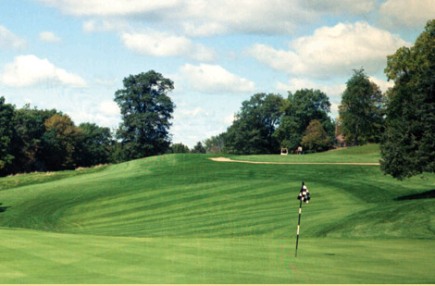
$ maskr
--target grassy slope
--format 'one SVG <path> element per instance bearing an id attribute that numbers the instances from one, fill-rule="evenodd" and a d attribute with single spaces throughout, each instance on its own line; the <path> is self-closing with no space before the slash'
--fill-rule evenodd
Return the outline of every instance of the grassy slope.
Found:
<path id="1" fill-rule="evenodd" d="M 435 175 L 400 182 L 382 175 L 377 166 L 327 166 L 257 165 L 212 162 L 202 155 L 167 155 L 87 171 L 64 173 L 62 179 L 47 178 L 47 183 L 39 175 L 13 177 L 15 188 L 9 188 L 11 178 L 0 179 L 0 203 L 9 208 L 0 213 L 0 235 L 8 240 L 0 246 L 5 261 L 0 268 L 0 283 L 293 283 L 433 283 L 435 278 L 430 269 L 435 255 L 426 249 L 434 248 L 434 199 L 403 201 L 394 200 L 399 196 L 419 193 L 434 189 Z M 303 208 L 299 258 L 293 258 L 298 202 L 296 198 L 301 180 L 305 180 L 312 193 L 312 202 Z M 361 160 L 373 147 L 341 150 L 323 156 L 339 160 L 340 156 L 352 156 Z M 268 156 L 268 160 L 280 158 L 285 156 Z M 14 228 L 24 228 L 36 230 L 18 230 Z"/>
<path id="2" fill-rule="evenodd" d="M 328 151 L 330 152 L 315 153 L 300 155 L 290 154 L 286 156 L 269 155 L 229 156 L 233 159 L 238 160 L 265 162 L 293 162 L 298 163 L 302 162 L 319 163 L 379 163 L 379 145 L 375 144 L 368 144 L 368 145 L 356 147 L 344 148 Z"/>

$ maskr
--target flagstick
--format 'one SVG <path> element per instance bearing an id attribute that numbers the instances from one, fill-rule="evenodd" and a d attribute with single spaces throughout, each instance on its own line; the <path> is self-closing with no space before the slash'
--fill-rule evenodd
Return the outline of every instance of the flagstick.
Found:
<path id="1" fill-rule="evenodd" d="M 302 205 L 302 198 L 300 201 L 299 213 L 297 229 L 296 247 L 295 252 L 295 257 L 297 257 L 298 243 L 299 239 L 300 223 L 301 219 Z"/>

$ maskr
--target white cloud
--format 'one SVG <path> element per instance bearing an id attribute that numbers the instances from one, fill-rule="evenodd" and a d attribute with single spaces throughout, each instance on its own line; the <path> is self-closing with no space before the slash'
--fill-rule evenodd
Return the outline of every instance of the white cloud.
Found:
<path id="1" fill-rule="evenodd" d="M 150 13 L 172 7 L 178 3 L 178 0 L 164 0 L 154 1 L 132 0 L 127 1 L 121 0 L 105 0 L 104 3 L 100 0 L 39 0 L 39 1 L 48 5 L 56 7 L 62 10 L 63 12 L 80 16 L 111 16 L 116 15 L 126 16 L 141 13 Z"/>
<path id="2" fill-rule="evenodd" d="M 333 13 L 340 14 L 344 13 L 349 14 L 363 14 L 368 13 L 375 9 L 376 5 L 376 0 L 357 0 L 359 1 L 351 0 L 327 0 L 329 1 L 321 0 L 304 0 L 302 3 L 306 8 L 318 11 L 324 13 Z"/>
<path id="3" fill-rule="evenodd" d="M 341 84 L 332 84 L 328 81 L 329 82 L 317 82 L 306 79 L 298 78 L 293 78 L 287 83 L 278 82 L 276 85 L 277 90 L 282 91 L 280 92 L 285 92 L 289 91 L 293 93 L 301 89 L 316 89 L 320 90 L 326 94 L 330 97 L 339 97 L 345 89 L 346 87 L 345 83 Z"/>
<path id="4" fill-rule="evenodd" d="M 194 59 L 202 61 L 208 61 L 212 60 L 214 56 L 212 51 L 202 45 L 196 44 L 186 37 L 172 35 L 162 32 L 151 31 L 147 33 L 123 33 L 121 37 L 122 41 L 127 48 L 142 54 L 162 57 L 167 56 L 187 56 Z"/>
<path id="5" fill-rule="evenodd" d="M 236 119 L 236 115 L 234 112 L 233 114 L 227 115 L 222 121 L 225 125 L 230 126 Z"/>
<path id="6" fill-rule="evenodd" d="M 182 76 L 188 83 L 193 90 L 206 93 L 223 93 L 227 92 L 232 93 L 240 93 L 251 92 L 255 90 L 255 84 L 251 81 L 231 73 L 225 69 L 218 65 L 201 64 L 196 66 L 190 64 L 186 64 L 181 69 Z"/>
<path id="7" fill-rule="evenodd" d="M 201 0 L 186 2 L 183 14 L 180 13 L 180 18 L 189 25 L 184 26 L 190 28 L 185 31 L 192 34 L 208 35 L 239 32 L 246 33 L 257 33 L 261 34 L 268 33 L 282 33 L 287 34 L 293 32 L 297 25 L 305 23 L 307 19 L 314 19 L 314 14 L 307 9 L 303 9 L 299 0 L 258 0 L 254 1 L 248 0 L 244 0 L 234 1 L 230 0 L 212 1 Z"/>
<path id="8" fill-rule="evenodd" d="M 99 112 L 103 114 L 103 115 L 112 116 L 119 115 L 120 113 L 120 109 L 118 105 L 113 101 L 104 101 L 99 104 Z"/>
<path id="9" fill-rule="evenodd" d="M 358 22 L 354 24 L 346 24 L 340 23 L 332 27 L 323 27 L 316 30 L 313 35 L 309 36 L 301 37 L 291 42 L 288 50 L 279 50 L 263 44 L 256 44 L 250 51 L 251 55 L 261 62 L 265 63 L 275 69 L 293 74 L 319 78 L 328 78 L 332 76 L 343 75 L 348 74 L 352 69 L 364 67 L 365 70 L 370 73 L 378 72 L 384 68 L 386 63 L 386 56 L 393 53 L 400 47 L 409 44 L 397 36 L 393 35 L 387 31 L 373 27 L 364 22 Z"/>
<path id="10" fill-rule="evenodd" d="M 82 87 L 86 86 L 85 80 L 79 76 L 57 67 L 46 59 L 41 59 L 33 55 L 24 55 L 22 56 L 17 56 L 12 63 L 7 64 L 4 68 L 2 73 L 0 73 L 0 83 L 10 86 L 21 87 L 30 86 L 45 82 L 55 82 L 53 83 L 74 87 Z"/>
<path id="11" fill-rule="evenodd" d="M 22 39 L 14 34 L 5 27 L 1 25 L 0 26 L 0 48 L 11 48 L 18 49 L 23 48 L 26 46 L 26 42 Z"/>
<path id="12" fill-rule="evenodd" d="M 433 0 L 388 0 L 383 3 L 380 9 L 381 20 L 389 26 L 393 27 L 397 25 L 401 26 L 410 27 L 420 27 L 424 26 L 427 21 L 435 17 L 435 4 Z"/>
<path id="13" fill-rule="evenodd" d="M 121 32 L 126 30 L 130 27 L 129 26 L 128 22 L 121 19 L 111 19 L 113 18 L 106 19 L 102 18 L 104 19 L 96 19 L 88 20 L 84 22 L 82 27 L 84 31 L 89 33 L 94 32 L 102 32 L 121 31 Z"/>
<path id="14" fill-rule="evenodd" d="M 98 112 L 99 111 L 94 112 L 90 110 L 85 110 L 73 107 L 69 109 L 63 109 L 64 112 L 70 116 L 76 125 L 87 122 L 97 124 L 98 126 L 111 128 L 115 128 L 119 125 L 120 119 L 120 115 L 114 115 L 110 116 L 106 114 Z"/>
<path id="15" fill-rule="evenodd" d="M 146 1 L 140 0 L 129 0 L 127 4 L 122 0 L 105 0 L 103 6 L 101 0 L 38 0 L 47 5 L 55 7 L 66 13 L 78 16 L 89 16 L 110 19 L 128 18 L 154 24 L 158 24 L 166 27 L 171 26 L 179 30 L 181 27 L 187 35 L 203 36 L 219 34 L 229 32 L 266 33 L 290 33 L 299 25 L 306 23 L 306 20 L 316 20 L 317 13 L 302 3 L 306 0 L 241 0 L 237 1 L 229 0 L 212 1 L 202 0 L 189 1 L 175 0 Z M 96 29 L 92 22 L 85 24 L 85 29 Z"/>
<path id="16" fill-rule="evenodd" d="M 383 80 L 373 77 L 369 76 L 369 80 L 373 82 L 377 85 L 378 85 L 382 92 L 384 92 L 388 90 L 390 88 L 394 86 L 394 82 L 392 81 L 387 81 Z"/>
<path id="17" fill-rule="evenodd" d="M 39 34 L 39 39 L 44 42 L 53 43 L 57 43 L 61 42 L 61 39 L 56 35 L 52 32 L 48 31 L 44 31 Z"/>
<path id="18" fill-rule="evenodd" d="M 178 118 L 194 118 L 206 116 L 208 115 L 208 112 L 204 109 L 200 107 L 196 107 L 192 109 L 184 109 L 178 110 Z"/>

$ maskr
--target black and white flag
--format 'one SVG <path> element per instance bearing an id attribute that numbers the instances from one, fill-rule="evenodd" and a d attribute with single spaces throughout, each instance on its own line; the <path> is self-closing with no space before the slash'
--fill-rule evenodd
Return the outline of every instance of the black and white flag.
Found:
<path id="1" fill-rule="evenodd" d="M 299 194 L 297 198 L 297 199 L 303 201 L 301 202 L 309 203 L 310 198 L 310 194 L 308 188 L 306 187 L 304 183 L 302 183 L 302 186 Z"/>

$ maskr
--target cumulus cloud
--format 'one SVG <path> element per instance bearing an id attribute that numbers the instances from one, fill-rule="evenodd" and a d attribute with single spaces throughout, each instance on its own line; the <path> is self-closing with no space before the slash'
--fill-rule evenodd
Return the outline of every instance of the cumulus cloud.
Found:
<path id="1" fill-rule="evenodd" d="M 208 115 L 208 113 L 204 108 L 200 107 L 196 107 L 192 109 L 180 109 L 178 113 L 178 117 L 183 118 L 194 118 L 206 116 Z"/>
<path id="2" fill-rule="evenodd" d="M 291 33 L 298 25 L 308 22 L 305 20 L 316 20 L 316 12 L 302 4 L 306 0 L 241 0 L 237 1 L 229 0 L 212 1 L 202 0 L 191 1 L 169 0 L 154 1 L 130 0 L 127 5 L 121 0 L 106 0 L 102 6 L 100 0 L 38 0 L 47 5 L 57 8 L 66 13 L 78 16 L 98 17 L 102 19 L 108 19 L 133 18 L 139 21 L 167 26 L 171 25 L 177 29 L 181 28 L 185 34 L 192 36 L 204 36 L 232 32 L 263 33 Z M 85 29 L 95 29 L 91 22 L 87 22 Z"/>
<path id="3" fill-rule="evenodd" d="M 213 59 L 213 52 L 202 45 L 196 44 L 186 37 L 172 35 L 162 32 L 151 31 L 147 33 L 123 33 L 121 36 L 122 41 L 127 48 L 142 54 L 162 57 L 165 56 L 187 56 L 197 60 L 205 61 L 209 61 Z"/>
<path id="4" fill-rule="evenodd" d="M 433 0 L 420 0 L 416 1 L 404 0 L 388 0 L 382 4 L 380 10 L 381 18 L 383 22 L 392 27 L 397 25 L 401 26 L 410 27 L 420 27 L 424 26 L 427 21 L 434 18 L 435 14 L 435 4 Z"/>
<path id="5" fill-rule="evenodd" d="M 250 51 L 251 55 L 261 62 L 265 63 L 275 69 L 292 74 L 318 78 L 329 78 L 330 76 L 345 75 L 352 69 L 364 67 L 368 73 L 378 72 L 384 68 L 386 60 L 386 56 L 393 53 L 400 47 L 409 44 L 397 36 L 393 35 L 387 31 L 376 28 L 364 22 L 358 22 L 354 24 L 346 24 L 340 23 L 332 27 L 323 27 L 316 30 L 313 35 L 309 36 L 301 37 L 291 42 L 288 50 L 281 50 L 262 44 L 258 44 L 252 47 Z"/>
<path id="6" fill-rule="evenodd" d="M 187 81 L 191 88 L 197 91 L 207 93 L 223 93 L 228 92 L 241 93 L 254 91 L 255 87 L 254 83 L 247 79 L 238 76 L 230 72 L 218 65 L 203 64 L 197 65 L 186 64 L 181 69 L 182 77 Z"/>
<path id="7" fill-rule="evenodd" d="M 368 13 L 375 9 L 376 5 L 376 0 L 361 0 L 357 1 L 353 0 L 330 0 L 326 1 L 322 0 L 303 0 L 302 2 L 304 7 L 324 13 L 333 13 L 340 14 L 344 13 L 349 14 L 355 14 L 355 15 Z"/>
<path id="8" fill-rule="evenodd" d="M 120 114 L 120 109 L 118 105 L 113 101 L 106 101 L 108 100 L 101 102 L 98 109 L 100 113 L 101 113 L 104 115 L 111 116 L 115 116 Z"/>
<path id="9" fill-rule="evenodd" d="M 128 22 L 121 19 L 111 19 L 113 18 L 107 19 L 104 18 L 100 19 L 94 19 L 88 20 L 83 23 L 82 27 L 84 31 L 89 33 L 94 32 L 102 32 L 121 31 L 121 32 L 129 29 L 129 25 Z"/>
<path id="10" fill-rule="evenodd" d="M 53 43 L 57 43 L 61 42 L 61 39 L 56 35 L 52 32 L 48 31 L 44 31 L 39 34 L 39 39 L 44 42 Z"/>
<path id="11" fill-rule="evenodd" d="M 339 84 L 331 84 L 330 82 L 314 81 L 304 78 L 292 78 L 286 83 L 278 82 L 276 85 L 277 90 L 284 92 L 289 91 L 294 93 L 298 90 L 303 89 L 316 89 L 320 90 L 325 93 L 330 97 L 334 97 L 341 96 L 342 92 L 344 91 L 346 87 L 345 83 Z"/>
<path id="12" fill-rule="evenodd" d="M 38 0 L 41 2 L 54 7 L 61 9 L 63 12 L 80 16 L 105 16 L 122 15 L 126 16 L 141 13 L 152 13 L 176 5 L 180 1 L 176 0 L 142 1 L 144 0 L 130 0 L 127 2 L 123 0 L 105 0 L 103 5 L 100 0 Z"/>
<path id="13" fill-rule="evenodd" d="M 5 27 L 1 25 L 0 26 L 0 48 L 11 48 L 18 49 L 23 48 L 26 46 L 26 42 L 22 39 L 10 31 Z"/>
<path id="14" fill-rule="evenodd" d="M 18 56 L 10 63 L 5 66 L 2 73 L 0 73 L 0 83 L 10 86 L 17 87 L 23 87 L 30 86 L 45 82 L 55 82 L 55 83 L 73 87 L 82 87 L 86 86 L 85 80 L 79 76 L 56 66 L 46 59 L 41 59 L 33 55 L 24 55 L 22 56 Z"/>
<path id="15" fill-rule="evenodd" d="M 371 81 L 377 85 L 381 90 L 383 92 L 387 91 L 390 88 L 394 86 L 394 82 L 392 81 L 386 81 L 375 77 L 371 77 L 370 75 L 369 80 Z"/>

